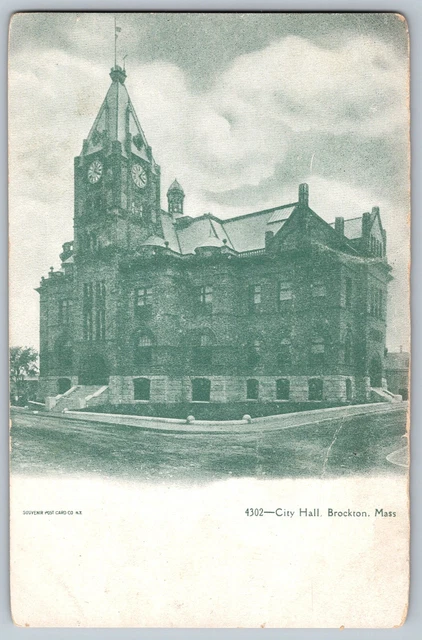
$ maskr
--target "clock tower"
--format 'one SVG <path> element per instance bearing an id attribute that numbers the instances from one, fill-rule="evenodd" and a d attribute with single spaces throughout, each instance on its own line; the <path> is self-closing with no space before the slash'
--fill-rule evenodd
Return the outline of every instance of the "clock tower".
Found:
<path id="1" fill-rule="evenodd" d="M 75 158 L 74 168 L 75 196 L 74 224 L 75 230 L 75 257 L 77 261 L 90 259 L 94 256 L 108 258 L 121 252 L 130 253 L 143 241 L 151 235 L 162 236 L 160 221 L 160 168 L 155 162 L 125 85 L 126 71 L 116 64 L 110 71 L 112 83 L 87 138 L 84 142 L 81 154 Z"/>

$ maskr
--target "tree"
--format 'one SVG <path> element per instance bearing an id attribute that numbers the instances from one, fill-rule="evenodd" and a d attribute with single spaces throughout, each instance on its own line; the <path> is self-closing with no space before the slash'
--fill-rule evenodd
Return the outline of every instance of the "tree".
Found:
<path id="1" fill-rule="evenodd" d="M 38 368 L 37 364 L 38 360 L 38 352 L 31 347 L 19 347 L 15 346 L 10 348 L 10 389 L 11 397 L 15 400 L 25 396 L 25 378 L 28 376 L 32 376 L 38 374 Z"/>

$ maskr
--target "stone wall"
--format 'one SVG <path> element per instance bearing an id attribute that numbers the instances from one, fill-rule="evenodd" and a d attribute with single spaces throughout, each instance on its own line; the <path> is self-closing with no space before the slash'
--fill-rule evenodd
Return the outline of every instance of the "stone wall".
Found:
<path id="1" fill-rule="evenodd" d="M 179 378 L 163 376 L 145 376 L 151 383 L 149 400 L 135 400 L 133 381 L 136 377 L 128 376 L 110 376 L 108 401 L 112 404 L 128 404 L 140 402 L 163 403 L 169 403 L 192 402 L 192 380 L 196 377 L 187 377 Z M 254 379 L 258 381 L 259 389 L 258 400 L 250 400 L 251 403 L 280 402 L 276 396 L 276 381 L 281 377 L 263 376 L 246 377 L 230 376 L 205 376 L 211 383 L 210 402 L 220 403 L 229 402 L 246 402 L 247 379 Z M 342 376 L 318 376 L 323 382 L 323 401 L 336 402 L 342 402 L 360 400 L 357 393 L 357 387 L 354 377 Z M 308 402 L 308 381 L 311 377 L 301 376 L 283 376 L 290 381 L 290 398 L 285 402 Z M 346 380 L 351 380 L 351 397 L 347 399 Z"/>

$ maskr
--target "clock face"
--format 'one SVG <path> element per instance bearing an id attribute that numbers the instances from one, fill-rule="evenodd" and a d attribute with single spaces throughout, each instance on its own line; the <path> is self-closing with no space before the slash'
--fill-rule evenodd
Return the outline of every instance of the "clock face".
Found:
<path id="1" fill-rule="evenodd" d="M 102 175 L 103 171 L 103 166 L 100 160 L 94 160 L 89 167 L 88 172 L 88 178 L 89 182 L 93 184 L 97 183 L 100 179 Z"/>
<path id="2" fill-rule="evenodd" d="M 132 167 L 132 178 L 136 186 L 141 189 L 145 187 L 147 183 L 147 176 L 146 172 L 142 166 L 138 164 L 134 164 Z"/>

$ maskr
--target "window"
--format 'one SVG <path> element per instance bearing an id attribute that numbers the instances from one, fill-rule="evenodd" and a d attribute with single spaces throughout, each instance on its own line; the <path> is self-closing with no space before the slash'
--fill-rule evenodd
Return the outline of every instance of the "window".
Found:
<path id="1" fill-rule="evenodd" d="M 347 334 L 345 339 L 344 354 L 344 360 L 346 365 L 350 366 L 354 363 L 353 362 L 352 339 L 350 334 Z"/>
<path id="2" fill-rule="evenodd" d="M 208 312 L 209 314 L 212 310 L 213 292 L 213 287 L 210 285 L 199 286 L 198 295 L 199 309 L 201 313 Z"/>
<path id="3" fill-rule="evenodd" d="M 211 383 L 209 379 L 203 378 L 197 378 L 192 380 L 192 401 L 203 402 L 210 402 L 210 395 Z"/>
<path id="4" fill-rule="evenodd" d="M 293 298 L 291 282 L 281 282 L 279 285 L 279 302 L 281 303 L 285 301 L 290 300 Z"/>
<path id="5" fill-rule="evenodd" d="M 247 364 L 252 367 L 257 366 L 260 360 L 260 356 L 261 344 L 259 340 L 254 340 L 252 344 L 248 346 L 247 359 Z"/>
<path id="6" fill-rule="evenodd" d="M 311 355 L 310 359 L 311 363 L 311 366 L 320 366 L 324 364 L 325 345 L 324 338 L 319 336 L 313 338 L 311 346 Z"/>
<path id="7" fill-rule="evenodd" d="M 277 356 L 277 360 L 278 370 L 281 372 L 287 372 L 291 364 L 291 345 L 289 340 L 286 339 L 281 342 Z"/>
<path id="8" fill-rule="evenodd" d="M 96 340 L 104 340 L 106 335 L 106 331 L 105 322 L 106 318 L 105 314 L 106 308 L 106 293 L 105 284 L 102 282 L 97 282 L 95 288 L 95 300 L 96 304 L 95 315 L 95 334 Z"/>
<path id="9" fill-rule="evenodd" d="M 137 348 L 138 361 L 142 364 L 151 364 L 152 360 L 152 342 L 151 338 L 147 335 L 141 335 L 139 338 Z"/>
<path id="10" fill-rule="evenodd" d="M 312 378 L 308 380 L 308 399 L 311 401 L 321 401 L 323 398 L 323 383 L 322 379 L 316 378 Z"/>
<path id="11" fill-rule="evenodd" d="M 326 294 L 326 288 L 324 282 L 320 280 L 318 280 L 313 283 L 312 288 L 312 297 L 316 298 L 317 297 L 324 297 Z"/>
<path id="12" fill-rule="evenodd" d="M 248 379 L 247 382 L 247 387 L 246 398 L 249 400 L 258 400 L 259 385 L 258 380 L 254 379 Z"/>
<path id="13" fill-rule="evenodd" d="M 352 383 L 350 379 L 346 379 L 346 399 L 349 403 L 351 401 L 353 397 L 352 388 Z"/>
<path id="14" fill-rule="evenodd" d="M 71 323 L 72 309 L 72 300 L 59 300 L 59 325 L 68 325 Z"/>
<path id="15" fill-rule="evenodd" d="M 153 291 L 151 287 L 142 287 L 137 290 L 136 300 L 136 304 L 138 308 L 150 307 L 152 305 L 152 301 Z"/>
<path id="16" fill-rule="evenodd" d="M 209 335 L 205 334 L 201 334 L 199 338 L 199 345 L 194 346 L 193 357 L 194 363 L 200 365 L 200 364 L 207 365 L 211 364 L 212 360 L 212 341 Z"/>
<path id="17" fill-rule="evenodd" d="M 150 380 L 146 378 L 137 378 L 133 380 L 134 396 L 134 400 L 141 400 L 146 401 L 150 400 Z"/>
<path id="18" fill-rule="evenodd" d="M 135 216 L 142 218 L 143 211 L 143 207 L 142 203 L 135 201 L 134 200 L 131 204 L 131 213 Z"/>
<path id="19" fill-rule="evenodd" d="M 287 379 L 278 379 L 276 382 L 276 399 L 279 400 L 289 400 L 290 390 L 290 381 Z"/>
<path id="20" fill-rule="evenodd" d="M 371 314 L 378 318 L 383 318 L 385 314 L 384 307 L 384 298 L 383 291 L 376 287 L 370 287 L 370 300 L 369 309 Z"/>
<path id="21" fill-rule="evenodd" d="M 345 304 L 346 308 L 351 309 L 352 305 L 352 279 L 350 278 L 346 278 L 345 295 Z"/>
<path id="22" fill-rule="evenodd" d="M 92 283 L 85 283 L 83 286 L 83 334 L 84 340 L 89 340 L 89 341 L 93 339 L 93 287 Z"/>
<path id="23" fill-rule="evenodd" d="M 251 285 L 249 289 L 249 305 L 250 311 L 255 312 L 261 309 L 262 296 L 262 289 L 261 285 Z"/>

